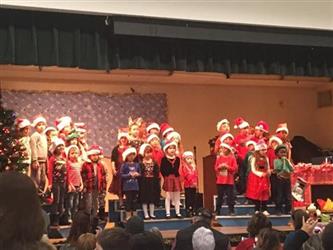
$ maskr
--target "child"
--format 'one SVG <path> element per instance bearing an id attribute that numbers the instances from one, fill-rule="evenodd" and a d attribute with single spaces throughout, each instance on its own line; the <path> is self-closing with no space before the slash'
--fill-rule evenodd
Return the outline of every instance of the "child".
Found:
<path id="1" fill-rule="evenodd" d="M 20 157 L 17 162 L 17 167 L 15 170 L 26 175 L 31 176 L 31 153 L 30 138 L 29 133 L 30 135 L 30 128 L 31 124 L 30 121 L 26 119 L 22 119 L 18 118 L 15 122 L 17 133 L 17 139 L 18 137 L 17 146 L 19 147 L 18 152 L 19 150 Z"/>
<path id="2" fill-rule="evenodd" d="M 51 209 L 50 220 L 52 226 L 59 226 L 59 217 L 63 215 L 64 209 L 64 201 L 66 189 L 67 179 L 67 175 L 66 162 L 64 157 L 63 159 L 64 151 L 64 141 L 58 138 L 53 141 L 50 150 L 52 154 L 48 162 L 48 176 L 49 188 L 52 192 L 53 196 L 53 201 Z"/>
<path id="3" fill-rule="evenodd" d="M 53 140 L 56 138 L 58 138 L 58 132 L 56 128 L 52 127 L 47 127 L 44 131 L 45 136 L 46 134 L 48 149 L 49 149 L 52 144 Z"/>
<path id="4" fill-rule="evenodd" d="M 35 132 L 31 135 L 30 139 L 31 153 L 32 160 L 31 171 L 31 175 L 38 189 L 41 188 L 42 192 L 45 193 L 48 186 L 47 179 L 47 172 L 46 174 L 47 167 L 48 147 L 47 138 L 44 132 L 46 125 L 46 119 L 41 116 L 37 116 L 31 125 L 35 128 Z"/>
<path id="5" fill-rule="evenodd" d="M 158 165 L 159 166 L 161 165 L 161 161 L 164 156 L 163 150 L 161 149 L 160 138 L 155 134 L 151 134 L 147 139 L 147 143 L 151 146 L 153 151 L 152 154 L 153 159 Z"/>
<path id="6" fill-rule="evenodd" d="M 265 140 L 266 136 L 269 132 L 269 128 L 268 124 L 264 121 L 260 121 L 256 124 L 254 134 L 252 138 L 250 139 L 257 143 L 261 140 Z"/>
<path id="7" fill-rule="evenodd" d="M 237 171 L 237 163 L 235 158 L 232 152 L 232 149 L 230 145 L 221 142 L 220 147 L 220 157 L 216 159 L 215 166 L 216 180 L 218 197 L 216 203 L 216 214 L 220 216 L 221 207 L 223 203 L 224 195 L 228 196 L 227 197 L 227 202 L 229 210 L 229 215 L 234 215 L 234 203 L 235 205 L 234 196 L 234 175 Z"/>
<path id="8" fill-rule="evenodd" d="M 128 137 L 128 133 L 120 130 L 118 132 L 118 145 L 113 148 L 111 158 L 111 167 L 113 178 L 110 186 L 108 192 L 112 193 L 118 196 L 119 200 L 120 208 L 124 210 L 123 199 L 122 185 L 121 180 L 120 169 L 123 162 L 122 154 L 129 146 Z"/>
<path id="9" fill-rule="evenodd" d="M 85 123 L 81 122 L 78 123 L 74 123 L 75 129 L 76 131 L 79 135 L 78 141 L 78 145 L 80 152 L 80 158 L 83 160 L 89 159 L 87 157 L 86 151 L 88 150 L 87 137 L 87 132 Z"/>
<path id="10" fill-rule="evenodd" d="M 289 140 L 288 139 L 289 131 L 287 125 L 287 123 L 280 123 L 282 124 L 278 124 L 278 128 L 276 130 L 276 136 L 282 140 L 283 144 L 287 147 L 288 151 L 288 157 L 287 155 L 288 160 L 291 160 L 291 152 L 292 146 Z"/>
<path id="11" fill-rule="evenodd" d="M 135 148 L 137 151 L 138 152 L 140 147 L 143 143 L 141 132 L 140 130 L 143 122 L 142 118 L 140 118 L 140 117 L 134 120 L 130 117 L 128 123 L 128 138 L 130 146 Z"/>
<path id="12" fill-rule="evenodd" d="M 156 123 L 151 123 L 146 129 L 148 136 L 153 134 L 158 135 L 159 135 L 160 131 L 160 126 Z"/>
<path id="13" fill-rule="evenodd" d="M 261 142 L 256 146 L 254 155 L 251 160 L 250 165 L 251 165 L 251 169 L 248 175 L 246 194 L 246 197 L 251 200 L 252 200 L 255 206 L 255 212 L 263 211 L 263 212 L 267 217 L 269 214 L 267 208 L 267 202 L 269 198 L 270 194 L 270 178 L 269 180 L 270 173 L 269 162 L 267 156 L 267 145 L 263 142 Z"/>
<path id="14" fill-rule="evenodd" d="M 167 141 L 175 141 L 177 144 L 176 155 L 181 157 L 182 154 L 184 150 L 183 151 L 183 147 L 181 141 L 181 136 L 178 132 L 174 131 L 173 131 L 169 133 L 168 134 L 166 137 Z"/>
<path id="15" fill-rule="evenodd" d="M 66 137 L 66 147 L 68 147 L 72 145 L 74 145 L 78 146 L 78 140 L 80 135 L 74 130 L 72 130 Z"/>
<path id="16" fill-rule="evenodd" d="M 216 128 L 219 134 L 218 133 L 218 137 L 215 143 L 214 151 L 216 154 L 219 150 L 221 142 L 222 144 L 221 137 L 225 134 L 230 132 L 230 130 L 229 121 L 226 119 L 222 119 L 217 123 Z"/>
<path id="17" fill-rule="evenodd" d="M 152 153 L 153 151 L 151 145 L 145 143 L 145 144 L 141 145 L 139 153 L 142 157 L 142 160 L 140 164 L 141 170 L 140 191 L 140 200 L 142 204 L 145 219 L 155 219 L 156 217 L 154 214 L 155 205 L 158 206 L 160 202 L 160 184 L 159 171 L 159 167 L 152 157 Z M 148 203 L 149 205 L 149 216 L 148 213 Z"/>
<path id="18" fill-rule="evenodd" d="M 139 187 L 139 183 L 138 179 L 141 175 L 140 164 L 134 161 L 137 155 L 137 150 L 133 147 L 129 147 L 122 153 L 124 163 L 122 165 L 120 170 L 120 174 L 122 179 L 123 191 L 125 195 L 126 201 L 126 220 L 128 220 L 131 216 L 136 215 L 137 204 Z"/>
<path id="19" fill-rule="evenodd" d="M 79 149 L 76 145 L 72 145 L 67 148 L 67 160 L 66 167 L 67 165 L 68 185 L 67 201 L 66 208 L 66 213 L 69 219 L 69 222 L 71 222 L 78 209 L 80 198 L 81 191 L 83 190 L 83 184 L 81 176 L 81 171 L 82 163 L 80 158 L 79 157 Z"/>
<path id="20" fill-rule="evenodd" d="M 197 211 L 196 195 L 198 187 L 198 173 L 194 159 L 194 154 L 190 151 L 185 151 L 182 156 L 183 160 L 182 169 L 182 175 L 184 180 L 185 198 L 186 207 L 188 215 L 191 216 Z"/>
<path id="21" fill-rule="evenodd" d="M 71 128 L 72 123 L 72 119 L 68 116 L 65 116 L 60 118 L 55 121 L 56 126 L 59 132 L 58 135 L 58 137 L 65 141 L 67 136 L 69 135 L 72 130 L 72 126 Z"/>
<path id="22" fill-rule="evenodd" d="M 83 198 L 85 205 L 86 212 L 90 214 L 92 217 L 93 222 L 98 221 L 97 214 L 98 210 L 102 211 L 104 209 L 105 201 L 104 201 L 106 189 L 106 173 L 103 165 L 100 160 L 100 156 L 102 155 L 101 148 L 97 145 L 93 145 L 88 149 L 87 154 L 88 160 L 83 163 L 81 170 L 81 174 L 83 185 Z"/>
<path id="23" fill-rule="evenodd" d="M 161 141 L 161 147 L 163 148 L 167 140 L 167 135 L 175 130 L 167 123 L 163 123 L 160 125 Z"/>
<path id="24" fill-rule="evenodd" d="M 292 171 L 293 173 L 293 167 L 291 163 L 287 158 L 288 154 L 288 150 L 286 146 L 282 144 L 282 145 L 277 146 L 275 150 L 275 154 L 276 154 L 278 158 L 274 160 L 274 172 L 276 173 L 277 179 L 276 185 L 277 193 L 277 203 L 276 201 L 277 207 L 276 207 L 278 215 L 282 214 L 282 209 L 283 203 L 285 206 L 285 212 L 286 214 L 290 213 L 291 207 L 291 189 L 290 176 Z"/>
<path id="25" fill-rule="evenodd" d="M 163 177 L 164 178 L 163 189 L 166 193 L 165 203 L 166 213 L 166 217 L 167 219 L 171 218 L 170 213 L 170 201 L 173 201 L 175 207 L 177 219 L 183 217 L 180 213 L 180 197 L 181 187 L 179 170 L 180 166 L 180 158 L 176 155 L 177 145 L 176 141 L 167 141 L 163 149 L 166 155 L 162 158 L 160 170 Z"/>

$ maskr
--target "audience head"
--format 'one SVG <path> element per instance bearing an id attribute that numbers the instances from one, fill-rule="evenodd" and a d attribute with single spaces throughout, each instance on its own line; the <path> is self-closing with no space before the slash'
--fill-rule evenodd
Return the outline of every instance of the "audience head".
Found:
<path id="1" fill-rule="evenodd" d="M 131 250 L 162 250 L 164 249 L 164 245 L 162 239 L 154 233 L 152 232 L 145 231 L 145 232 L 133 235 L 131 241 Z"/>
<path id="2" fill-rule="evenodd" d="M 308 221 L 307 220 L 309 217 L 308 213 L 304 210 L 302 209 L 299 209 L 295 210 L 292 214 L 292 219 L 294 226 L 295 230 L 298 230 L 302 228 L 302 224 L 303 218 L 304 216 L 304 221 Z"/>
<path id="3" fill-rule="evenodd" d="M 258 214 L 254 214 L 248 223 L 247 231 L 249 232 L 250 237 L 254 237 L 258 235 L 259 231 L 264 228 L 272 228 L 272 225 L 268 217 L 266 216 L 262 213 L 256 213 Z"/>
<path id="4" fill-rule="evenodd" d="M 157 227 L 152 227 L 149 231 L 155 234 L 156 235 L 163 241 L 163 237 L 160 231 Z"/>
<path id="5" fill-rule="evenodd" d="M 94 234 L 90 233 L 84 233 L 86 234 L 82 234 L 78 239 L 76 246 L 76 250 L 94 250 L 96 246 L 96 238 Z"/>
<path id="6" fill-rule="evenodd" d="M 204 227 L 200 227 L 194 232 L 192 238 L 192 242 L 193 250 L 214 250 L 215 248 L 215 239 L 212 231 L 211 230 Z"/>
<path id="7" fill-rule="evenodd" d="M 133 235 L 144 232 L 144 222 L 141 217 L 137 216 L 131 216 L 133 217 L 129 218 L 125 226 L 125 231 Z"/>
<path id="8" fill-rule="evenodd" d="M 5 172 L 0 174 L 0 249 L 24 249 L 24 246 L 34 244 L 40 240 L 43 234 L 44 228 L 44 221 L 41 206 L 34 182 L 27 176 L 16 172 Z"/>
<path id="9" fill-rule="evenodd" d="M 97 237 L 96 250 L 130 250 L 130 239 L 131 235 L 124 230 L 125 229 L 115 227 L 115 228 L 103 230 L 101 233 L 99 233 Z"/>
<path id="10" fill-rule="evenodd" d="M 321 236 L 322 241 L 322 245 L 325 250 L 332 250 L 333 248 L 333 222 L 332 222 L 327 225 L 326 226 Z"/>
<path id="11" fill-rule="evenodd" d="M 76 245 L 77 242 L 80 235 L 90 232 L 91 232 L 90 215 L 84 211 L 82 209 L 75 214 L 73 221 L 69 234 L 67 241 L 72 245 Z"/>
<path id="12" fill-rule="evenodd" d="M 213 215 L 209 209 L 205 208 L 200 208 L 199 210 L 198 208 L 197 214 L 193 219 L 193 223 L 202 222 L 203 222 L 209 225 L 211 224 L 213 217 Z"/>
<path id="13" fill-rule="evenodd" d="M 265 228 L 261 230 L 260 231 L 258 235 L 257 247 L 261 250 L 280 250 L 281 246 L 280 241 L 280 236 L 278 231 L 274 229 L 266 228 Z"/>

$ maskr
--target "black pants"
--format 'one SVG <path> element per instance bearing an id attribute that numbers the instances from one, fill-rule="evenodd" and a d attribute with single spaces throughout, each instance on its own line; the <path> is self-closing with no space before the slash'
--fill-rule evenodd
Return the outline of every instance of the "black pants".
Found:
<path id="1" fill-rule="evenodd" d="M 53 183 L 52 185 L 53 201 L 51 210 L 51 214 L 62 214 L 64 211 L 64 203 L 66 188 L 66 183 Z"/>
<path id="2" fill-rule="evenodd" d="M 270 201 L 276 204 L 277 204 L 277 188 L 278 190 L 277 183 L 277 178 L 276 174 L 272 174 L 270 177 L 271 189 L 271 194 Z"/>
<path id="3" fill-rule="evenodd" d="M 196 195 L 196 188 L 185 188 L 185 199 L 186 209 L 188 210 L 195 211 L 197 210 Z"/>
<path id="4" fill-rule="evenodd" d="M 222 184 L 217 184 L 217 195 L 218 193 L 216 204 L 216 210 L 217 214 L 220 214 L 220 210 L 223 203 L 224 197 L 226 194 L 227 198 L 227 203 L 229 210 L 229 212 L 234 212 L 235 197 L 234 196 L 234 185 Z"/>
<path id="5" fill-rule="evenodd" d="M 259 212 L 267 211 L 267 201 L 252 200 L 252 201 L 255 206 L 255 211 L 261 211 Z"/>
<path id="6" fill-rule="evenodd" d="M 291 208 L 291 184 L 289 179 L 277 178 L 277 197 L 276 201 L 277 201 L 276 205 L 277 211 L 282 212 L 282 206 L 285 205 L 285 212 L 288 213 L 290 212 Z"/>
<path id="7" fill-rule="evenodd" d="M 132 211 L 136 211 L 137 207 L 138 199 L 138 191 L 134 191 L 132 190 L 130 191 L 124 191 L 125 196 L 126 200 L 125 203 L 126 211 L 128 212 Z"/>

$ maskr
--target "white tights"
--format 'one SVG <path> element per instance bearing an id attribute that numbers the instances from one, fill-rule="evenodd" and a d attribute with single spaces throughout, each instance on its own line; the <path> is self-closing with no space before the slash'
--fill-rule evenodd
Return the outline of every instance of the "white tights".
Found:
<path id="1" fill-rule="evenodd" d="M 166 192 L 165 204 L 166 214 L 168 216 L 170 216 L 170 208 L 171 200 L 175 207 L 176 215 L 179 215 L 180 213 L 180 192 Z"/>

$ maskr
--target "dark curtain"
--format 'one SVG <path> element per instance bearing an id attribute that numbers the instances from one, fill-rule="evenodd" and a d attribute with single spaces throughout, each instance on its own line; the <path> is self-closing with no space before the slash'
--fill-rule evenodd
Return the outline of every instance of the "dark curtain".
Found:
<path id="1" fill-rule="evenodd" d="M 155 69 L 176 70 L 194 72 L 219 72 L 227 74 L 234 73 L 263 74 L 274 74 L 304 76 L 333 76 L 333 52 L 331 48 L 241 43 L 203 41 L 199 40 L 169 39 L 165 38 L 113 35 L 111 18 L 108 26 L 105 25 L 105 17 L 99 16 L 57 13 L 11 10 L 1 9 L 0 14 L 0 64 L 30 65 L 47 66 L 56 65 L 62 67 L 77 67 L 87 69 L 100 69 L 107 70 L 116 68 L 127 69 Z"/>

